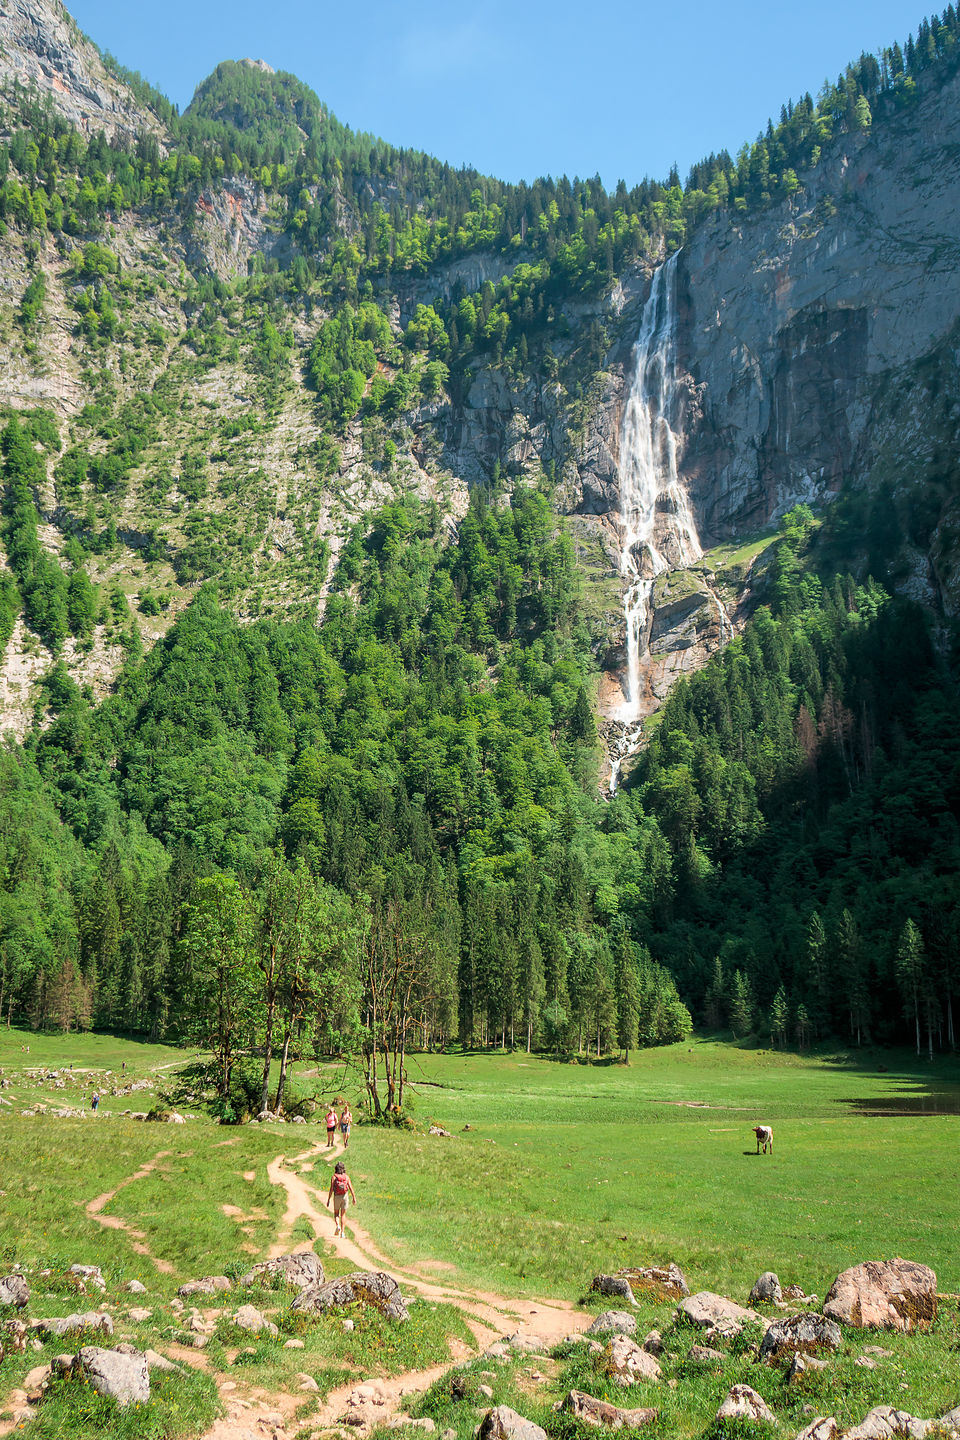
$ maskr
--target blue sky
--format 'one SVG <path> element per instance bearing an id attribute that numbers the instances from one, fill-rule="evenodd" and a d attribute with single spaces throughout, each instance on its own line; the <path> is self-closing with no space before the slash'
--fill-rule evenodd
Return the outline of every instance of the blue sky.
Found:
<path id="1" fill-rule="evenodd" d="M 260 58 L 307 81 L 345 124 L 512 181 L 544 174 L 601 175 L 606 185 L 664 176 L 675 161 L 682 172 L 709 151 L 750 141 L 784 102 L 835 78 L 847 61 L 914 31 L 924 11 L 904 0 L 810 0 L 788 4 L 781 0 L 689 0 L 682 6 L 639 0 L 575 3 L 571 0 L 485 0 L 481 6 L 424 0 L 337 0 L 288 0 L 271 5 L 249 0 L 139 0 L 67 0 L 84 32 L 185 109 L 197 84 L 223 59 Z"/>

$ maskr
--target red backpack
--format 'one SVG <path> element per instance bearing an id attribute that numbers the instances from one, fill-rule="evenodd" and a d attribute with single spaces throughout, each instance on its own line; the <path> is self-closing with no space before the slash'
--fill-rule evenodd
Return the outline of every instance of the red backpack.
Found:
<path id="1" fill-rule="evenodd" d="M 346 1174 L 334 1174 L 333 1179 L 333 1194 L 342 1196 L 348 1193 L 349 1180 Z"/>

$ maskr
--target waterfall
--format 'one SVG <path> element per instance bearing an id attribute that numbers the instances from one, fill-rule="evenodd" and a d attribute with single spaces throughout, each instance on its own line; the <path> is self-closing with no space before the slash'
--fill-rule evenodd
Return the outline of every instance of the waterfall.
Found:
<path id="1" fill-rule="evenodd" d="M 624 727 L 618 754 L 613 757 L 610 790 L 615 792 L 623 760 L 632 752 L 638 740 L 642 695 L 641 661 L 647 649 L 652 591 L 655 577 L 668 568 L 678 568 L 695 562 L 702 552 L 686 493 L 680 482 L 677 467 L 680 390 L 677 379 L 675 347 L 677 251 L 653 273 L 634 352 L 634 373 L 623 416 L 620 439 L 620 572 L 625 584 L 624 604 L 627 662 L 625 697 L 615 717 Z"/>

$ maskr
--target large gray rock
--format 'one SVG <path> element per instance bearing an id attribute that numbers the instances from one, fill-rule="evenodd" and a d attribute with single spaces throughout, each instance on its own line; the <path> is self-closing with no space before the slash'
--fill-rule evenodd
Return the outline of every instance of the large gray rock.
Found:
<path id="1" fill-rule="evenodd" d="M 782 1300 L 782 1293 L 778 1276 L 773 1272 L 764 1272 L 755 1283 L 749 1297 L 750 1306 L 760 1303 L 775 1304 Z"/>
<path id="2" fill-rule="evenodd" d="M 931 1429 L 942 1429 L 942 1422 L 930 1419 L 920 1419 L 905 1411 L 885 1405 L 872 1408 L 859 1424 L 845 1431 L 844 1440 L 893 1440 L 896 1436 L 903 1440 L 923 1440 Z"/>
<path id="3" fill-rule="evenodd" d="M 937 1314 L 937 1281 L 935 1272 L 927 1266 L 898 1258 L 885 1262 L 867 1262 L 840 1273 L 830 1288 L 823 1306 L 824 1315 L 848 1325 L 861 1328 L 883 1328 L 909 1332 L 932 1324 Z"/>
<path id="4" fill-rule="evenodd" d="M 774 1321 L 767 1330 L 760 1345 L 759 1358 L 763 1363 L 773 1363 L 796 1354 L 818 1354 L 824 1351 L 838 1351 L 842 1342 L 842 1333 L 838 1324 L 822 1315 L 814 1313 L 801 1313 Z"/>
<path id="5" fill-rule="evenodd" d="M 592 1336 L 611 1333 L 623 1333 L 632 1336 L 636 1331 L 636 1320 L 629 1312 L 611 1310 L 605 1311 L 598 1315 L 586 1331 L 585 1335 Z"/>
<path id="6" fill-rule="evenodd" d="M 745 1323 L 752 1321 L 759 1322 L 765 1329 L 769 1322 L 755 1311 L 740 1306 L 725 1297 L 709 1292 L 699 1292 L 683 1300 L 677 1308 L 677 1318 L 703 1329 L 711 1336 L 717 1336 L 728 1339 L 734 1338 L 740 1334 Z"/>
<path id="7" fill-rule="evenodd" d="M 260 1263 L 244 1274 L 237 1283 L 241 1286 L 268 1285 L 273 1282 L 280 1282 L 300 1290 L 324 1283 L 324 1271 L 320 1258 L 310 1250 L 286 1255 Z"/>
<path id="8" fill-rule="evenodd" d="M 759 1393 L 746 1384 L 736 1384 L 730 1388 L 716 1415 L 717 1422 L 726 1419 L 742 1420 L 775 1424 L 775 1416 Z"/>
<path id="9" fill-rule="evenodd" d="M 21 1309 L 28 1303 L 30 1294 L 29 1287 L 24 1277 L 16 1272 L 0 1279 L 0 1306 Z"/>
<path id="10" fill-rule="evenodd" d="M 389 1318 L 404 1321 L 410 1316 L 397 1282 L 384 1271 L 372 1272 L 354 1272 L 317 1286 L 312 1286 L 302 1291 L 292 1303 L 292 1309 L 319 1312 L 358 1302 L 371 1305 Z"/>
<path id="11" fill-rule="evenodd" d="M 231 1282 L 227 1276 L 208 1276 L 196 1281 L 186 1283 L 178 1288 L 177 1295 L 182 1298 L 187 1298 L 197 1295 L 207 1296 L 231 1290 Z"/>
<path id="12" fill-rule="evenodd" d="M 595 1276 L 591 1283 L 591 1291 L 607 1296 L 621 1298 L 633 1307 L 637 1305 L 633 1290 L 629 1281 L 625 1277 L 605 1274 L 601 1273 Z"/>
<path id="13" fill-rule="evenodd" d="M 631 1409 L 622 1409 L 578 1390 L 571 1390 L 562 1403 L 562 1409 L 593 1426 L 613 1429 L 630 1428 L 640 1428 L 657 1420 L 658 1412 L 655 1408 L 646 1407 Z"/>
<path id="14" fill-rule="evenodd" d="M 233 1322 L 238 1328 L 253 1333 L 266 1333 L 275 1338 L 279 1335 L 278 1327 L 270 1321 L 253 1305 L 244 1305 L 239 1308 L 233 1317 Z"/>
<path id="15" fill-rule="evenodd" d="M 82 1312 L 63 1317 L 50 1317 L 35 1323 L 40 1332 L 49 1336 L 58 1337 L 77 1331 L 91 1330 L 101 1332 L 107 1335 L 113 1335 L 113 1318 L 106 1312 Z"/>
<path id="16" fill-rule="evenodd" d="M 661 1379 L 661 1369 L 656 1359 L 626 1334 L 617 1334 L 610 1340 L 599 1363 L 601 1368 L 620 1385 L 627 1386 L 643 1381 L 655 1381 Z"/>
<path id="17" fill-rule="evenodd" d="M 139 1352 L 125 1353 L 93 1346 L 83 1346 L 72 1364 L 74 1371 L 82 1376 L 98 1394 L 114 1399 L 120 1406 L 148 1403 L 150 1396 L 150 1383 L 148 1366 L 145 1356 Z"/>
<path id="18" fill-rule="evenodd" d="M 523 1417 L 507 1406 L 498 1406 L 488 1411 L 481 1422 L 478 1433 L 478 1440 L 547 1440 L 546 1432 L 539 1426 Z"/>
<path id="19" fill-rule="evenodd" d="M 645 1293 L 656 1299 L 680 1299 L 688 1296 L 690 1292 L 683 1272 L 673 1261 L 665 1267 L 624 1267 L 616 1272 L 616 1277 L 626 1279 L 630 1284 L 634 1294 Z"/>

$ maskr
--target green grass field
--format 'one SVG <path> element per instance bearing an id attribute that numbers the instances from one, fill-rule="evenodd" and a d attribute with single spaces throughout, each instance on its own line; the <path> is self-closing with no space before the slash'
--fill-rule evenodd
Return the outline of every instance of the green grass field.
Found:
<path id="1" fill-rule="evenodd" d="M 524 1054 L 412 1056 L 408 1064 L 417 1128 L 414 1133 L 359 1124 L 349 1151 L 349 1168 L 359 1197 L 356 1219 L 398 1266 L 446 1261 L 456 1282 L 508 1295 L 578 1300 L 598 1270 L 676 1260 L 693 1289 L 716 1289 L 743 1303 L 757 1274 L 768 1268 L 822 1297 L 837 1271 L 858 1261 L 902 1255 L 934 1266 L 942 1292 L 960 1292 L 957 1204 L 960 1065 L 886 1053 L 805 1057 L 698 1041 L 634 1055 L 630 1066 L 562 1064 Z M 0 1272 L 14 1263 L 58 1270 L 72 1262 L 102 1264 L 113 1294 L 131 1277 L 148 1285 L 153 1303 L 165 1303 L 182 1280 L 243 1266 L 266 1252 L 280 1228 L 286 1197 L 266 1176 L 269 1160 L 305 1152 L 320 1139 L 319 1125 L 224 1128 L 200 1117 L 178 1127 L 134 1122 L 110 1111 L 152 1108 L 157 1089 L 112 1097 L 109 1090 L 150 1076 L 160 1088 L 184 1052 L 99 1036 L 53 1038 L 0 1030 L 0 1144 Z M 957 1336 L 945 1337 L 902 1382 L 916 1390 L 915 1413 L 950 1399 L 941 1361 Z M 323 1366 L 373 1364 L 384 1340 L 371 1335 L 369 1352 L 346 1354 L 340 1332 L 325 1331 L 310 1342 Z M 171 1272 L 160 1273 L 126 1230 L 107 1229 L 86 1211 L 91 1199 L 120 1185 L 150 1163 L 150 1171 L 120 1188 L 103 1212 L 124 1222 Z M 101 1115 L 66 1119 L 20 1112 L 37 1104 L 85 1107 L 93 1084 L 105 1095 Z M 160 1435 L 191 1434 L 189 1414 L 206 1413 L 212 1400 L 202 1387 Z M 272 1385 L 305 1360 L 276 1348 L 257 1362 Z M 343 1090 L 343 1071 L 309 1066 L 299 1085 L 330 1086 L 359 1102 L 357 1086 Z M 456 1324 L 442 1313 L 422 1330 L 431 1357 Z M 752 1126 L 762 1121 L 775 1127 L 774 1155 L 756 1156 Z M 74 1064 L 63 1089 L 25 1071 Z M 855 1410 L 869 1389 L 864 1371 L 850 1372 L 849 1403 Z M 64 1313 L 65 1298 L 54 1286 L 38 1313 Z M 417 1363 L 406 1343 L 385 1368 Z M 696 1433 L 695 1415 L 685 1412 L 672 1433 Z M 311 1178 L 324 1193 L 328 1169 L 319 1156 Z M 451 1140 L 427 1135 L 431 1119 L 453 1132 Z M 350 1267 L 325 1257 L 331 1274 Z"/>

